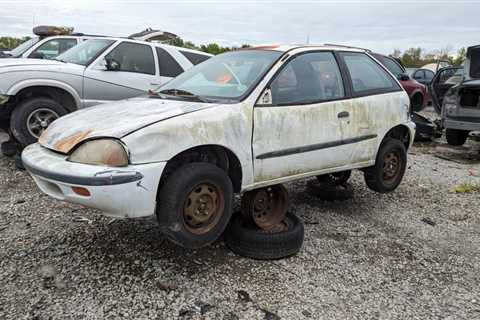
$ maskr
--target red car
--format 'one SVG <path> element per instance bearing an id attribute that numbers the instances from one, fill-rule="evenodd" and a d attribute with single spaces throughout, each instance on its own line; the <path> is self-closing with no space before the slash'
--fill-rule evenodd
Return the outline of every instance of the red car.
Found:
<path id="1" fill-rule="evenodd" d="M 397 61 L 393 58 L 376 53 L 371 53 L 372 57 L 373 56 L 387 68 L 391 73 L 395 75 L 400 82 L 403 87 L 408 94 L 410 98 L 411 108 L 412 111 L 419 111 L 423 109 L 427 104 L 429 97 L 426 86 L 418 82 L 410 77 L 406 72 L 405 68 Z"/>

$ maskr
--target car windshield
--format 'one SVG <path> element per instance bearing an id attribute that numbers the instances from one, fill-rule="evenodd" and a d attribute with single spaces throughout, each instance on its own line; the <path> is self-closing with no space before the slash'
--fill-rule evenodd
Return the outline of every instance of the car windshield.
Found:
<path id="1" fill-rule="evenodd" d="M 40 41 L 40 38 L 38 37 L 34 37 L 24 42 L 12 50 L 11 49 L 10 55 L 11 53 L 12 57 L 20 57 L 24 52 L 30 48 L 35 44 Z"/>
<path id="2" fill-rule="evenodd" d="M 277 51 L 253 50 L 245 50 L 226 53 L 219 55 L 199 64 L 183 73 L 171 81 L 159 88 L 156 92 L 162 94 L 185 96 L 193 96 L 205 100 L 211 99 L 235 102 L 241 100 L 243 96 L 249 92 L 257 82 L 276 60 L 280 57 L 282 53 Z"/>
<path id="3" fill-rule="evenodd" d="M 70 49 L 56 57 L 55 60 L 77 64 L 85 66 L 95 59 L 115 41 L 107 39 L 90 39 Z"/>

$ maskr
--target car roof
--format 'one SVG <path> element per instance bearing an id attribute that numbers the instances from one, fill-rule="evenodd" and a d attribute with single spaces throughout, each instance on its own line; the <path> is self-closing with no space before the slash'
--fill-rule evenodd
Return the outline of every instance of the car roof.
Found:
<path id="1" fill-rule="evenodd" d="M 124 41 L 133 43 L 154 45 L 152 46 L 164 48 L 165 47 L 181 51 L 188 52 L 205 55 L 206 56 L 212 56 L 214 55 L 208 53 L 197 50 L 185 48 L 183 47 L 174 46 L 162 43 L 153 42 L 137 40 L 121 37 L 100 37 L 96 36 L 98 37 L 91 37 L 95 39 L 97 39 L 96 38 L 109 40 L 118 41 Z"/>
<path id="2" fill-rule="evenodd" d="M 363 52 L 367 52 L 370 50 L 361 48 L 349 46 L 332 44 L 287 44 L 289 45 L 281 44 L 266 44 L 262 45 L 258 45 L 246 48 L 244 50 L 271 50 L 276 51 L 285 52 L 297 49 L 314 50 L 329 50 L 342 51 Z"/>

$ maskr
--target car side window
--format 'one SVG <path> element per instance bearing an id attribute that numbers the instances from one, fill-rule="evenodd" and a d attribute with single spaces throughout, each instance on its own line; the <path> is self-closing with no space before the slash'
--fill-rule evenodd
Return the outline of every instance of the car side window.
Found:
<path id="1" fill-rule="evenodd" d="M 417 70 L 414 74 L 413 78 L 417 80 L 421 80 L 425 78 L 424 73 L 424 71 L 422 70 Z"/>
<path id="2" fill-rule="evenodd" d="M 434 72 L 433 71 L 425 70 L 425 80 L 430 81 L 432 80 L 434 76 Z"/>
<path id="3" fill-rule="evenodd" d="M 179 52 L 183 55 L 194 65 L 196 65 L 200 63 L 209 59 L 210 57 L 210 56 L 194 53 L 187 51 L 179 50 Z"/>
<path id="4" fill-rule="evenodd" d="M 345 52 L 341 54 L 346 66 L 352 82 L 352 87 L 354 94 L 359 95 L 375 94 L 401 90 L 400 86 L 396 82 L 378 63 L 364 53 Z"/>
<path id="5" fill-rule="evenodd" d="M 120 65 L 118 71 L 122 71 L 155 75 L 155 66 L 153 54 L 152 49 L 149 45 L 127 42 L 123 42 L 112 50 L 104 59 L 111 59 L 115 61 Z"/>
<path id="6" fill-rule="evenodd" d="M 383 59 L 383 63 L 388 70 L 394 75 L 398 78 L 404 73 L 404 72 L 397 62 L 392 59 L 384 57 L 386 58 Z"/>
<path id="7" fill-rule="evenodd" d="M 183 68 L 179 65 L 179 64 L 165 49 L 158 47 L 156 47 L 159 63 L 160 72 L 160 76 L 169 77 L 175 77 L 184 72 Z"/>
<path id="8" fill-rule="evenodd" d="M 39 54 L 45 59 L 52 59 L 71 48 L 77 45 L 77 39 L 68 38 L 66 39 L 54 39 L 47 41 L 41 45 L 30 54 L 29 57 L 32 57 Z"/>
<path id="9" fill-rule="evenodd" d="M 339 68 L 333 53 L 329 52 L 314 52 L 299 55 L 290 60 L 281 70 L 272 82 L 270 86 L 272 94 L 272 105 L 286 105 L 305 104 L 333 100 L 345 97 L 343 81 Z"/>

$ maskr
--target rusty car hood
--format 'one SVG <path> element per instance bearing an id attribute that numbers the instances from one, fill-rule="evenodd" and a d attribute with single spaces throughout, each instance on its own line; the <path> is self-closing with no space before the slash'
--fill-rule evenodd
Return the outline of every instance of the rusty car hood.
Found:
<path id="1" fill-rule="evenodd" d="M 219 104 L 172 100 L 143 97 L 137 98 L 129 99 L 88 108 L 67 115 L 53 122 L 40 138 L 39 143 L 43 146 L 52 150 L 63 153 L 68 153 L 79 143 L 85 140 L 93 138 L 106 137 L 121 138 L 139 129 L 160 121 L 181 115 L 217 106 Z"/>

